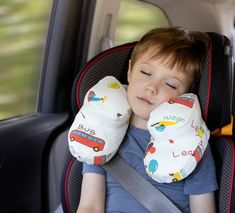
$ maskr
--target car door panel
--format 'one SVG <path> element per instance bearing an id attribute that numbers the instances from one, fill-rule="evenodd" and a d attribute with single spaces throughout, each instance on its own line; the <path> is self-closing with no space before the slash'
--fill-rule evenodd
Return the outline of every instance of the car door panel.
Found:
<path id="1" fill-rule="evenodd" d="M 42 212 L 42 202 L 43 198 L 42 194 L 45 189 L 43 183 L 46 172 L 47 156 L 46 158 L 48 148 L 51 144 L 50 143 L 57 134 L 61 132 L 62 127 L 68 118 L 68 114 L 38 113 L 30 116 L 17 119 L 14 122 L 8 121 L 1 125 L 1 131 L 0 135 L 1 139 L 0 148 L 0 179 L 1 199 L 0 212 Z"/>

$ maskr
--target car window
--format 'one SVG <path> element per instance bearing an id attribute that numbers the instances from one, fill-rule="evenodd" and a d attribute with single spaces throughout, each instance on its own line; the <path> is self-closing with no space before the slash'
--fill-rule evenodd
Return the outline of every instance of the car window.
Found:
<path id="1" fill-rule="evenodd" d="M 22 0 L 18 1 L 14 0 L 1 0 L 0 11 L 0 92 L 0 119 L 4 119 L 16 116 L 28 114 L 35 111 L 36 105 L 41 65 L 49 20 L 49 16 L 51 9 L 52 1 L 48 0 L 39 0 L 35 1 L 27 0 Z"/>
<path id="2" fill-rule="evenodd" d="M 169 26 L 169 22 L 166 16 L 163 11 L 159 8 L 151 4 L 134 0 L 122 0 L 119 11 L 117 20 L 117 24 L 115 34 L 115 45 L 117 45 L 129 42 L 138 40 L 141 36 L 149 30 L 153 28 L 158 27 Z"/>

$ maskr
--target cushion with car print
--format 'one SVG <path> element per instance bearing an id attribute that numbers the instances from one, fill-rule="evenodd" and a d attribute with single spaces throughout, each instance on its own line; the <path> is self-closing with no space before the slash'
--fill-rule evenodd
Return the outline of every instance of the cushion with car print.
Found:
<path id="1" fill-rule="evenodd" d="M 130 107 L 126 95 L 126 90 L 117 79 L 111 76 L 107 76 L 101 80 L 88 91 L 85 97 L 83 105 L 77 114 L 68 134 L 69 148 L 72 155 L 82 162 L 90 164 L 101 165 L 111 159 L 117 151 L 125 135 L 128 126 L 131 113 Z"/>
<path id="2" fill-rule="evenodd" d="M 202 157 L 208 143 L 210 133 L 201 115 L 201 111 L 198 99 L 196 95 L 191 93 L 188 93 L 171 99 L 167 102 L 165 102 L 152 111 L 148 123 L 148 128 L 151 134 L 151 140 L 145 153 L 144 164 L 148 175 L 158 182 L 163 183 L 163 182 L 168 183 L 182 180 L 192 172 Z"/>

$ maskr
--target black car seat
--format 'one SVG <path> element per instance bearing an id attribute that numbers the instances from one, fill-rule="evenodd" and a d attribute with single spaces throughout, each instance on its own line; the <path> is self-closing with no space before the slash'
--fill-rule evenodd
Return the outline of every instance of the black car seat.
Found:
<path id="1" fill-rule="evenodd" d="M 232 52 L 230 42 L 228 38 L 222 35 L 215 33 L 208 33 L 211 39 L 211 43 L 205 63 L 202 69 L 202 75 L 199 86 L 198 94 L 204 119 L 208 127 L 213 134 L 210 141 L 216 164 L 219 189 L 216 193 L 217 205 L 218 212 L 235 212 L 234 168 L 235 166 L 235 152 L 232 134 L 232 92 L 233 84 L 232 61 L 231 57 Z M 127 76 L 128 63 L 131 53 L 136 43 L 130 43 L 118 46 L 101 53 L 89 61 L 82 70 L 79 71 L 74 82 L 72 94 L 72 105 L 74 116 L 78 111 L 82 104 L 87 90 L 104 77 L 108 75 L 112 75 L 119 79 L 123 84 L 127 84 L 126 74 Z M 79 203 L 82 178 L 82 164 L 72 157 L 68 151 L 68 164 L 64 170 L 61 189 L 62 205 L 64 212 L 76 212 Z"/>

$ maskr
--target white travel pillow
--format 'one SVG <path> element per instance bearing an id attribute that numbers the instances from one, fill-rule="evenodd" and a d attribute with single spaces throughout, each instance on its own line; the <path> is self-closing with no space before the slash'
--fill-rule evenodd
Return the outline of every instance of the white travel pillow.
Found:
<path id="1" fill-rule="evenodd" d="M 88 164 L 101 165 L 110 160 L 117 151 L 126 133 L 128 127 L 131 114 L 131 110 L 127 99 L 126 90 L 117 79 L 111 76 L 107 76 L 101 80 L 87 92 L 83 105 L 76 116 L 74 121 L 69 130 L 68 138 L 70 153 L 80 161 Z"/>
<path id="2" fill-rule="evenodd" d="M 144 165 L 145 165 L 147 174 L 156 181 L 162 183 L 168 183 L 182 180 L 192 172 L 202 157 L 207 146 L 210 135 L 210 133 L 201 115 L 201 111 L 198 99 L 196 95 L 188 93 L 171 99 L 167 102 L 165 102 L 152 111 L 147 125 L 151 136 L 151 140 L 146 150 L 144 160 Z"/>

